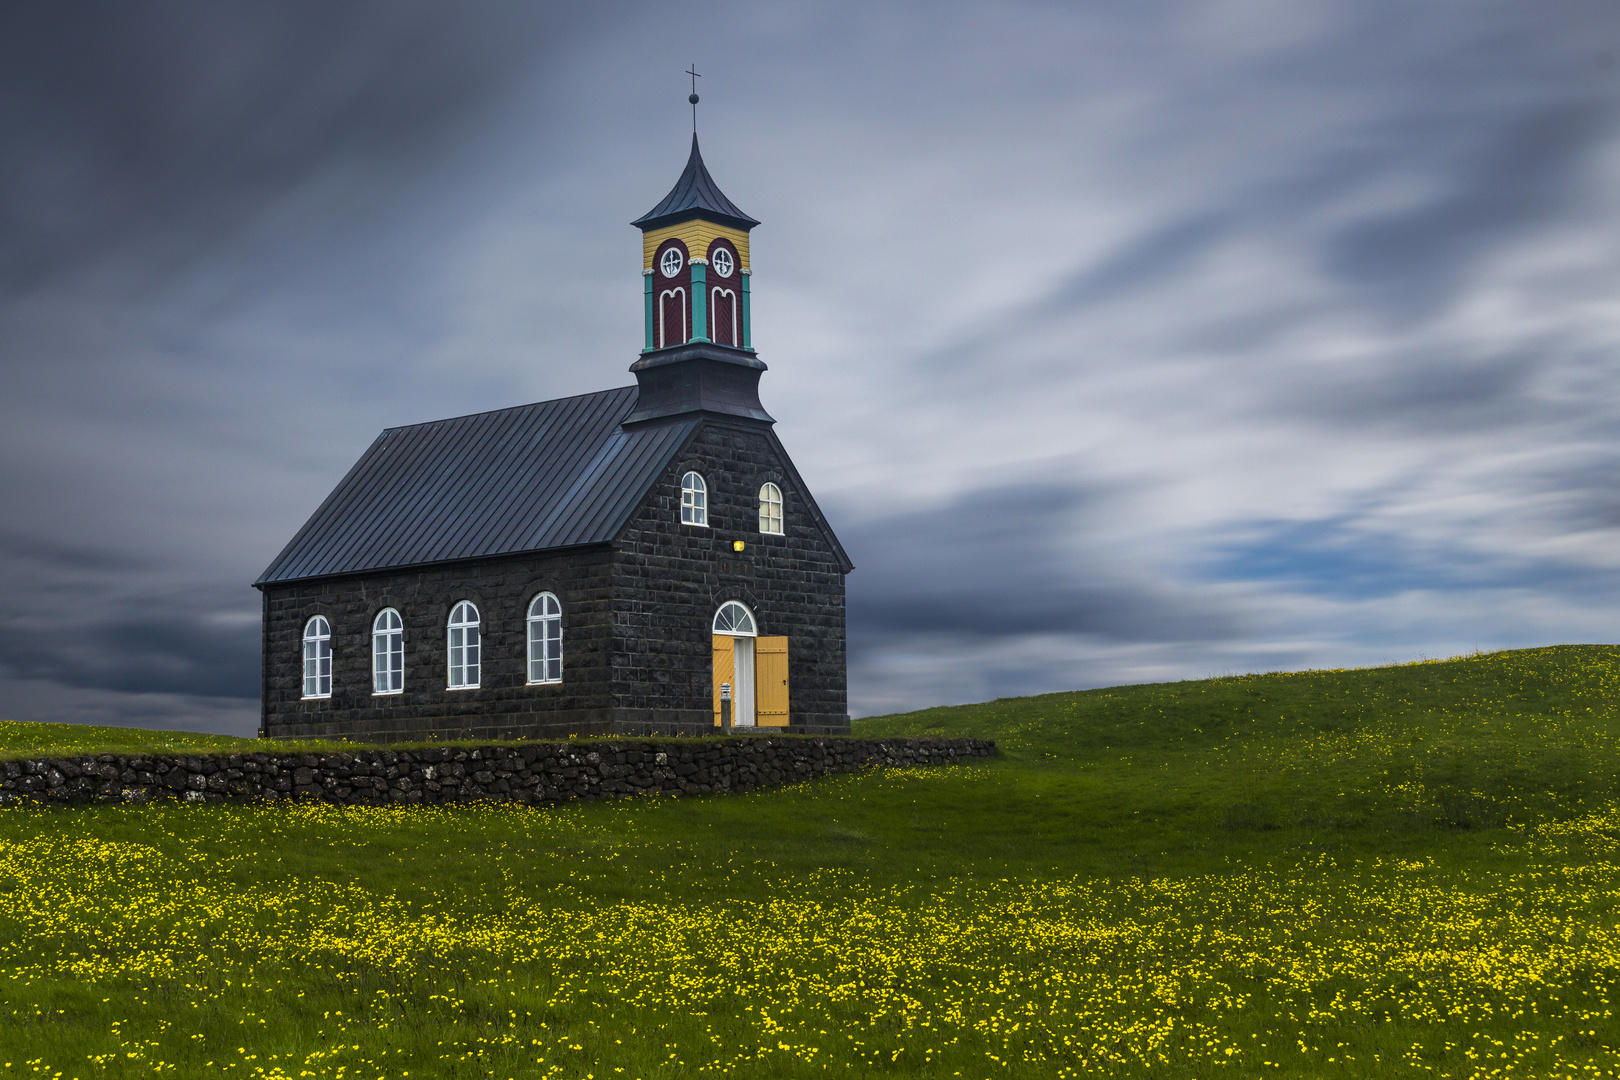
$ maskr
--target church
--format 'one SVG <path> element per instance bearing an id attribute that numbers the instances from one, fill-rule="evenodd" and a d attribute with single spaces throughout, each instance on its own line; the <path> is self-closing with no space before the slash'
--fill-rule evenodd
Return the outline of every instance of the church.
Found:
<path id="1" fill-rule="evenodd" d="M 645 344 L 631 368 L 636 385 L 383 431 L 255 583 L 263 596 L 262 733 L 265 737 L 381 741 L 716 733 L 722 683 L 733 687 L 735 727 L 812 734 L 847 734 L 845 577 L 854 567 L 782 445 L 758 394 L 764 371 L 751 336 L 750 218 L 721 192 L 704 164 L 694 132 L 689 161 L 669 195 L 632 225 L 641 230 Z"/>

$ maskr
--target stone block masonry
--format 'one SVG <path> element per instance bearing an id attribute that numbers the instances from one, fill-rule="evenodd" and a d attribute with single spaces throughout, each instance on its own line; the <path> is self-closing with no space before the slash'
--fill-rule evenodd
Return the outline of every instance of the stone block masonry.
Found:
<path id="1" fill-rule="evenodd" d="M 874 768 L 943 765 L 996 754 L 994 741 L 978 739 L 920 739 L 784 738 L 752 735 L 718 739 L 622 740 L 449 746 L 404 750 L 372 749 L 322 753 L 260 752 L 198 755 L 102 755 L 0 762 L 0 804 L 27 801 L 66 805 L 179 799 L 196 802 L 253 802 L 298 799 L 348 805 L 437 805 L 487 801 L 537 804 L 654 794 L 703 794 L 750 791 L 816 777 Z"/>

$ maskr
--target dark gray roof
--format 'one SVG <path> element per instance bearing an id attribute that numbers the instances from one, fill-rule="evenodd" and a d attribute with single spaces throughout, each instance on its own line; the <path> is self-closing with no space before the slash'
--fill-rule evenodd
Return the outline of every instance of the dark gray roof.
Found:
<path id="1" fill-rule="evenodd" d="M 694 132 L 689 160 L 681 176 L 669 193 L 654 209 L 631 224 L 645 231 L 692 217 L 701 217 L 747 231 L 760 223 L 742 211 L 721 192 L 706 168 L 699 152 L 697 137 Z"/>
<path id="2" fill-rule="evenodd" d="M 384 431 L 255 584 L 606 542 L 614 538 L 641 499 L 697 425 L 696 420 L 624 431 L 619 426 L 636 404 L 638 389 L 633 386 Z"/>

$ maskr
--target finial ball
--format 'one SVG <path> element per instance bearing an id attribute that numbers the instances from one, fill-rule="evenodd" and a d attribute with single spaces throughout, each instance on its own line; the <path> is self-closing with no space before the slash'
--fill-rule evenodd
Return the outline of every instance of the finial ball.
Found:
<path id="1" fill-rule="evenodd" d="M 699 101 L 699 97 L 696 93 L 692 93 L 689 97 L 689 103 L 696 105 Z"/>

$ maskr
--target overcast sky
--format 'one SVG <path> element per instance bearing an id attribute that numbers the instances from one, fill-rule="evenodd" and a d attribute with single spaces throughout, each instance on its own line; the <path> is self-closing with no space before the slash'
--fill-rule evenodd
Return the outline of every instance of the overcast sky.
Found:
<path id="1" fill-rule="evenodd" d="M 1620 6 L 1611 1 L 884 4 L 194 3 L 51 3 L 0 6 L 0 718 L 143 724 L 251 733 L 257 722 L 259 574 L 382 428 L 627 384 L 642 335 L 639 217 L 664 195 L 684 165 L 690 133 L 685 67 L 698 63 L 703 154 L 723 191 L 754 217 L 754 342 L 770 367 L 760 391 L 782 438 L 849 550 L 851 706 L 856 715 L 1014 694 L 1241 671 L 1367 664 L 1501 647 L 1620 639 Z"/>

